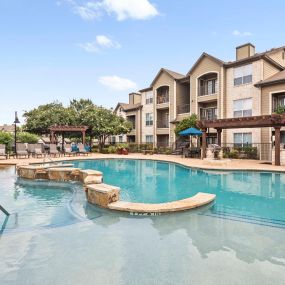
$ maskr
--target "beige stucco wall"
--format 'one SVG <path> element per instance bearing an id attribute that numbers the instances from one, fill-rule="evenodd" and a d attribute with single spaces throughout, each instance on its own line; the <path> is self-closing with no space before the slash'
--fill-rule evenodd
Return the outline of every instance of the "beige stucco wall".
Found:
<path id="1" fill-rule="evenodd" d="M 152 113 L 154 119 L 154 102 L 151 104 L 146 104 L 146 93 L 148 92 L 152 92 L 153 94 L 153 91 L 148 91 L 146 92 L 142 92 L 141 95 L 141 102 L 143 106 L 142 110 L 141 131 L 141 142 L 146 142 L 146 136 L 148 135 L 152 135 L 154 136 L 154 123 L 153 121 L 153 126 L 146 126 L 146 114 L 148 113 Z M 154 139 L 154 137 L 152 138 Z"/>
<path id="2" fill-rule="evenodd" d="M 234 86 L 234 68 L 228 68 L 226 72 L 227 81 L 226 88 L 226 118 L 233 118 L 233 101 L 236 100 L 243 99 L 252 98 L 252 115 L 257 116 L 261 114 L 261 90 L 253 85 L 263 79 L 263 61 L 259 60 L 252 63 L 253 77 L 253 82 L 249 84 L 245 84 L 238 86 Z M 233 133 L 252 133 L 252 143 L 261 143 L 261 129 L 246 129 L 240 128 L 242 129 L 231 129 L 223 131 L 224 135 L 223 137 L 226 143 L 233 143 Z"/>
<path id="3" fill-rule="evenodd" d="M 155 135 L 154 139 L 156 143 L 157 141 L 156 135 L 157 133 L 156 122 L 157 122 L 156 101 L 156 99 L 157 89 L 162 86 L 169 86 L 169 104 L 167 104 L 169 109 L 169 121 L 173 121 L 176 116 L 176 103 L 174 99 L 175 98 L 176 86 L 175 88 L 176 83 L 174 79 L 169 75 L 165 72 L 164 73 L 163 71 L 154 83 L 153 87 L 154 93 L 154 106 L 155 110 L 154 114 L 154 124 L 155 126 L 154 131 Z M 168 130 L 167 132 L 169 135 L 169 142 L 172 143 L 175 141 L 174 129 L 174 125 L 170 124 L 169 132 Z M 165 129 L 163 133 L 166 133 Z"/>
<path id="4" fill-rule="evenodd" d="M 222 71 L 222 67 L 215 61 L 207 57 L 204 57 L 198 65 L 192 72 L 190 76 L 190 91 L 191 113 L 199 114 L 198 113 L 198 85 L 198 78 L 206 73 L 215 72 L 218 74 L 218 91 L 217 95 L 209 95 L 203 96 L 203 99 L 199 99 L 199 101 L 202 100 L 204 102 L 208 100 L 213 100 L 212 96 L 213 97 L 217 98 L 218 114 L 220 118 L 221 116 L 221 109 L 222 111 L 221 105 L 220 107 L 222 101 L 221 98 L 221 91 L 223 82 L 223 78 L 221 76 Z"/>

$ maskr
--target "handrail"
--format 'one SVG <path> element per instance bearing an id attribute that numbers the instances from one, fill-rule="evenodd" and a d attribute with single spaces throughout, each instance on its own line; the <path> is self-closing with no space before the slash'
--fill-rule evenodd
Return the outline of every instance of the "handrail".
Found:
<path id="1" fill-rule="evenodd" d="M 0 205 L 0 210 L 5 214 L 8 216 L 11 214 L 5 209 L 5 208 Z"/>

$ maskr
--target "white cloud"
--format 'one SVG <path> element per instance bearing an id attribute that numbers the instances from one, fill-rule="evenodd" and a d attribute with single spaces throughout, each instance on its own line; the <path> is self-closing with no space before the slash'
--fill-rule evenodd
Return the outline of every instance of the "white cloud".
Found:
<path id="1" fill-rule="evenodd" d="M 95 53 L 100 51 L 100 50 L 108 48 L 113 48 L 118 49 L 122 46 L 117 42 L 104 35 L 98 35 L 97 37 L 96 35 L 96 40 L 92 42 L 80 43 L 81 44 L 77 44 L 86 51 L 91 53 Z"/>
<path id="2" fill-rule="evenodd" d="M 134 19 L 141 20 L 147 19 L 158 15 L 158 12 L 154 5 L 152 4 L 147 0 L 104 0 L 102 3 L 108 13 L 114 13 L 119 21 L 124 20 L 128 18 Z"/>
<path id="3" fill-rule="evenodd" d="M 100 18 L 104 13 L 108 13 L 110 15 L 114 14 L 116 16 L 117 20 L 121 21 L 129 18 L 137 20 L 144 20 L 158 15 L 159 14 L 155 6 L 147 0 L 93 0 L 82 2 L 81 1 L 80 5 L 78 0 L 63 0 L 71 6 L 74 13 L 79 15 L 82 19 L 87 20 L 92 20 Z"/>
<path id="4" fill-rule="evenodd" d="M 121 91 L 129 90 L 133 89 L 137 89 L 137 84 L 131 80 L 126 78 L 119 77 L 119 76 L 114 75 L 112 76 L 103 76 L 98 79 L 99 83 L 108 87 L 114 90 Z"/>
<path id="5" fill-rule="evenodd" d="M 238 30 L 234 30 L 232 33 L 232 35 L 237 36 L 252 36 L 252 33 L 250 32 L 241 32 Z"/>

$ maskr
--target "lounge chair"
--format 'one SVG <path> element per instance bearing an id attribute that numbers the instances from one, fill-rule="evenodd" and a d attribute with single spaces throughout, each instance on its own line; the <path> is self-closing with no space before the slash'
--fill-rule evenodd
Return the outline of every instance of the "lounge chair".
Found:
<path id="1" fill-rule="evenodd" d="M 16 146 L 16 155 L 17 159 L 19 157 L 28 157 L 29 159 L 29 154 L 26 148 L 26 144 L 24 143 L 17 143 Z"/>
<path id="2" fill-rule="evenodd" d="M 0 157 L 5 157 L 6 160 L 8 158 L 8 154 L 6 152 L 6 145 L 4 144 L 0 144 Z"/>
<path id="3" fill-rule="evenodd" d="M 58 151 L 57 146 L 56 144 L 50 144 L 49 147 L 50 147 L 49 150 L 49 154 L 52 156 L 56 157 L 57 155 L 60 156 L 60 152 Z"/>
<path id="4" fill-rule="evenodd" d="M 70 144 L 66 144 L 64 147 L 64 155 L 73 156 L 75 156 L 77 153 L 77 151 L 73 151 L 71 146 Z"/>
<path id="5" fill-rule="evenodd" d="M 188 149 L 190 144 L 189 142 L 181 142 L 173 152 L 173 154 L 178 155 L 183 155 L 186 149 Z"/>
<path id="6" fill-rule="evenodd" d="M 86 150 L 84 145 L 81 143 L 80 142 L 77 146 L 79 150 L 78 153 L 79 154 L 81 154 L 88 155 L 90 152 Z"/>
<path id="7" fill-rule="evenodd" d="M 28 144 L 28 153 L 34 157 L 38 157 L 41 156 L 41 158 L 44 154 L 42 146 L 42 144 Z"/>

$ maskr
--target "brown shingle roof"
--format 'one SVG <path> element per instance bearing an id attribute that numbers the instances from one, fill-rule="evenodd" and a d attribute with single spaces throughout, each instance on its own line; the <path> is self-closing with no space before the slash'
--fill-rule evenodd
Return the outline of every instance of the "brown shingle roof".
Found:
<path id="1" fill-rule="evenodd" d="M 173 79 L 177 80 L 185 77 L 185 75 L 178 73 L 174 71 L 168 70 L 170 69 L 161 68 L 152 82 L 150 86 L 152 87 L 160 75 L 160 74 L 164 72 L 171 76 Z"/>
<path id="2" fill-rule="evenodd" d="M 0 131 L 10 132 L 14 132 L 14 125 L 9 125 L 5 124 L 1 126 L 0 127 Z"/>
<path id="3" fill-rule="evenodd" d="M 275 84 L 280 83 L 281 83 L 285 82 L 285 70 L 284 70 L 282 71 L 281 71 L 270 77 L 262 81 L 259 82 L 254 86 L 258 87 L 262 86 Z"/>

